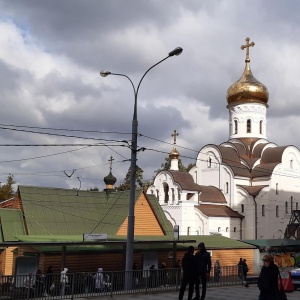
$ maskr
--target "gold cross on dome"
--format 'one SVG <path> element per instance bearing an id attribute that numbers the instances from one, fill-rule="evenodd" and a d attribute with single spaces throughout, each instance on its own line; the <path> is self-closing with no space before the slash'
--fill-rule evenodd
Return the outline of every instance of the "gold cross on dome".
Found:
<path id="1" fill-rule="evenodd" d="M 179 136 L 179 132 L 178 134 L 176 130 L 173 131 L 175 132 L 171 135 L 174 139 L 174 143 L 173 143 L 175 146 L 176 142 L 176 137 Z"/>
<path id="2" fill-rule="evenodd" d="M 248 36 L 245 40 L 246 41 L 246 45 L 242 45 L 241 48 L 243 51 L 246 47 L 246 57 L 245 62 L 250 62 L 249 53 L 249 48 L 254 46 L 256 44 L 253 42 L 249 43 L 250 39 Z"/>
<path id="3" fill-rule="evenodd" d="M 114 160 L 112 156 L 111 156 L 109 160 L 108 160 L 110 163 L 110 173 L 112 170 L 112 161 Z"/>

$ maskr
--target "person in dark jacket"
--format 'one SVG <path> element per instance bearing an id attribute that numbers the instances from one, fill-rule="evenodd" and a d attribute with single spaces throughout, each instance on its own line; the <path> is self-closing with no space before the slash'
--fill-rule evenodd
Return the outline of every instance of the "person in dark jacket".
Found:
<path id="1" fill-rule="evenodd" d="M 189 284 L 188 299 L 189 300 L 193 299 L 192 298 L 194 285 L 194 264 L 195 260 L 194 253 L 194 248 L 193 246 L 189 246 L 187 251 L 184 256 L 182 260 L 183 277 L 179 293 L 179 300 L 182 300 L 184 295 L 187 284 Z"/>
<path id="2" fill-rule="evenodd" d="M 206 290 L 207 280 L 209 280 L 210 273 L 211 269 L 211 260 L 210 253 L 206 251 L 205 245 L 202 241 L 198 246 L 198 251 L 195 256 L 195 271 L 194 269 L 195 277 L 194 281 L 196 297 L 192 300 L 204 300 L 206 295 Z M 200 299 L 200 281 L 201 279 L 202 289 L 202 294 Z"/>
<path id="3" fill-rule="evenodd" d="M 278 298 L 278 276 L 279 272 L 278 267 L 274 264 L 274 260 L 272 255 L 265 255 L 263 258 L 263 266 L 260 273 L 258 281 L 258 286 L 260 291 L 259 300 L 277 300 Z"/>

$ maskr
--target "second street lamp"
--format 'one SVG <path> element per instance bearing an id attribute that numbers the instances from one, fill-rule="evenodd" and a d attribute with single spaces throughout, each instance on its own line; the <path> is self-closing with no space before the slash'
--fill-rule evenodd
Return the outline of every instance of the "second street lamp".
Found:
<path id="1" fill-rule="evenodd" d="M 103 77 L 110 75 L 122 76 L 127 78 L 130 82 L 133 88 L 134 94 L 134 109 L 132 123 L 132 134 L 131 155 L 130 188 L 129 210 L 128 215 L 127 241 L 126 246 L 126 262 L 125 269 L 126 273 L 125 280 L 125 287 L 128 291 L 132 286 L 132 278 L 131 274 L 133 263 L 133 255 L 134 233 L 134 216 L 135 194 L 136 181 L 137 155 L 138 150 L 137 145 L 138 128 L 137 111 L 137 100 L 139 88 L 143 79 L 148 72 L 153 68 L 170 57 L 177 56 L 181 54 L 183 50 L 180 46 L 171 51 L 166 57 L 155 64 L 148 69 L 141 78 L 136 89 L 132 81 L 127 75 L 118 73 L 114 73 L 106 70 L 99 73 Z"/>

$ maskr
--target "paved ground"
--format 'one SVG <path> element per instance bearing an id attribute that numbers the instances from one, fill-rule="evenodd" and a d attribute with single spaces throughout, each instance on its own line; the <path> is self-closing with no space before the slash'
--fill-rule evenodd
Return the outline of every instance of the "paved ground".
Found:
<path id="1" fill-rule="evenodd" d="M 207 289 L 207 294 L 205 300 L 223 300 L 227 299 L 234 300 L 258 300 L 259 291 L 256 285 L 251 285 L 247 288 L 240 286 L 211 287 Z M 123 295 L 115 295 L 112 297 L 106 296 L 102 296 L 98 299 L 105 300 L 178 300 L 178 293 L 174 292 L 166 292 L 164 293 L 143 294 Z M 300 290 L 298 290 L 293 292 L 287 293 L 287 300 L 300 300 Z M 187 299 L 187 290 L 184 299 L 185 300 Z"/>

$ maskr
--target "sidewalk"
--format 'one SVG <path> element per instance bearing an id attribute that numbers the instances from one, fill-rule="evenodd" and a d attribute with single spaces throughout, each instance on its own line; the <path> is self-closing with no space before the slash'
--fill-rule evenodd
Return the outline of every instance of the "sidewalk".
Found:
<path id="1" fill-rule="evenodd" d="M 235 286 L 215 287 L 211 287 L 207 289 L 207 294 L 205 300 L 223 300 L 227 299 L 234 300 L 258 300 L 259 292 L 257 285 L 250 285 L 250 287 L 246 288 L 242 286 Z M 107 296 L 103 296 L 93 299 L 108 300 L 178 300 L 178 292 L 165 292 L 163 293 L 136 294 L 124 295 L 115 295 L 112 297 Z M 287 293 L 287 300 L 300 300 L 300 290 L 298 290 L 293 292 Z M 186 300 L 187 298 L 187 289 L 183 299 Z M 85 299 L 84 297 L 80 299 Z"/>

